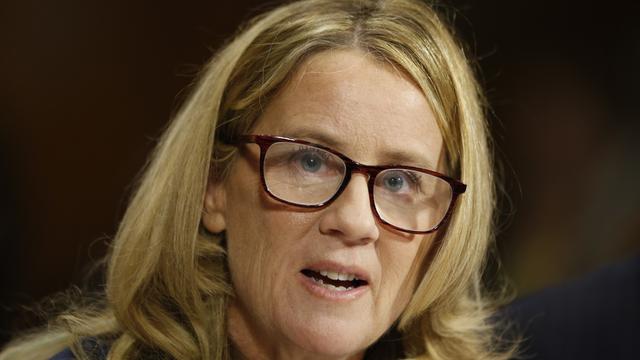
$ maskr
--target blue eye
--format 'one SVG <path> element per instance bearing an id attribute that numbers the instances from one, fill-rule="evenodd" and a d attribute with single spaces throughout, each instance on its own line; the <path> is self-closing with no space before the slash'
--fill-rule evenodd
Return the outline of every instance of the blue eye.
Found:
<path id="1" fill-rule="evenodd" d="M 322 159 L 318 156 L 314 154 L 308 153 L 309 154 L 304 154 L 300 159 L 300 163 L 303 169 L 308 172 L 317 172 L 322 166 Z"/>
<path id="2" fill-rule="evenodd" d="M 419 190 L 420 185 L 420 176 L 415 172 L 410 170 L 396 169 L 391 169 L 383 172 L 379 183 L 384 189 L 390 193 L 400 193 L 405 194 L 414 193 Z"/>
<path id="3" fill-rule="evenodd" d="M 403 187 L 405 183 L 405 181 L 403 177 L 399 175 L 393 175 L 391 176 L 385 177 L 383 181 L 386 188 L 394 192 L 400 191 Z"/>

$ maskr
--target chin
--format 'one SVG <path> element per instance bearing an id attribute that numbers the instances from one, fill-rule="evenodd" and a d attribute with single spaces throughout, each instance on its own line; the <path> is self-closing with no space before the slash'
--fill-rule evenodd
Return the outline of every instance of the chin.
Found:
<path id="1" fill-rule="evenodd" d="M 366 335 L 372 329 L 371 325 L 352 326 L 355 324 L 344 321 L 339 321 L 315 320 L 309 319 L 301 328 L 295 329 L 292 333 L 292 340 L 297 346 L 310 354 L 316 355 L 309 357 L 328 358 L 348 358 L 364 351 L 376 340 Z"/>

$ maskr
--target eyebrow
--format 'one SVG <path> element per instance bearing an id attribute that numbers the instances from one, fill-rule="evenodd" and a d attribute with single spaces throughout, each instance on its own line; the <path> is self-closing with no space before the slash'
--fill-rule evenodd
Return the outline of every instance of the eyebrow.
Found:
<path id="1" fill-rule="evenodd" d="M 286 136 L 297 139 L 306 140 L 335 149 L 339 150 L 344 149 L 346 144 L 335 136 L 329 134 L 323 131 L 319 131 L 316 129 L 305 128 L 301 128 L 294 131 L 288 132 Z"/>
<path id="2" fill-rule="evenodd" d="M 436 164 L 434 164 L 423 156 L 416 152 L 412 152 L 399 149 L 386 151 L 381 154 L 383 161 L 379 164 L 367 164 L 370 165 L 401 165 L 418 167 L 436 171 Z M 343 152 L 346 147 L 347 142 L 339 140 L 337 136 L 333 136 L 326 132 L 321 130 L 309 128 L 301 128 L 286 133 L 286 137 L 310 141 Z"/>
<path id="3" fill-rule="evenodd" d="M 384 154 L 384 158 L 389 160 L 390 164 L 397 165 L 408 165 L 427 169 L 437 171 L 436 165 L 421 156 L 417 155 L 416 153 L 408 152 L 400 150 L 396 150 Z"/>

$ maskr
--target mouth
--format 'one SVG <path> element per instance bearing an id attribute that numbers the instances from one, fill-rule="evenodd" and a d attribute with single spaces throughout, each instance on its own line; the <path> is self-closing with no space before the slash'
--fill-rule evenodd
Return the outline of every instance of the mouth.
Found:
<path id="1" fill-rule="evenodd" d="M 320 270 L 304 269 L 300 271 L 300 273 L 313 281 L 317 285 L 333 291 L 349 291 L 368 285 L 367 281 L 358 277 L 356 274 L 331 271 L 327 270 Z"/>

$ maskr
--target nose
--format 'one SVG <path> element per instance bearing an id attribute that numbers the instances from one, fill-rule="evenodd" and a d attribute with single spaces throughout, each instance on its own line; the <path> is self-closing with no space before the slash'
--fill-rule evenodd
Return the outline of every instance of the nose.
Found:
<path id="1" fill-rule="evenodd" d="M 377 240 L 379 236 L 379 228 L 374 214 L 372 211 L 367 184 L 367 175 L 354 173 L 347 186 L 337 199 L 323 211 L 319 226 L 322 234 L 335 236 L 342 240 L 345 244 L 351 246 L 368 244 Z"/>

